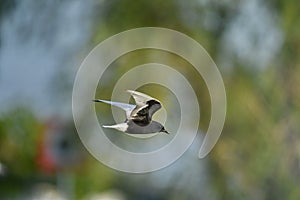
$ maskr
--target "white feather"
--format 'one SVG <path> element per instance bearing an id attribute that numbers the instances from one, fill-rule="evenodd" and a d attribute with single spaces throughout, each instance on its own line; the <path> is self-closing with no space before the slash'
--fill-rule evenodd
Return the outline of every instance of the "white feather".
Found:
<path id="1" fill-rule="evenodd" d="M 125 132 L 127 130 L 128 126 L 128 124 L 126 123 L 119 123 L 121 124 L 109 125 L 104 125 L 101 127 L 106 128 L 111 128 L 116 129 L 120 131 Z"/>

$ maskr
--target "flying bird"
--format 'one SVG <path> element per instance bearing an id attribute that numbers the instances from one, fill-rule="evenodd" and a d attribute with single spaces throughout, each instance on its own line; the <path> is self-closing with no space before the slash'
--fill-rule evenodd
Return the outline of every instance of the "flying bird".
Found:
<path id="1" fill-rule="evenodd" d="M 118 107 L 124 110 L 126 115 L 126 119 L 124 123 L 117 124 L 113 125 L 103 125 L 104 128 L 112 128 L 130 134 L 151 134 L 155 133 L 162 132 L 169 134 L 169 132 L 165 129 L 163 125 L 156 121 L 152 120 L 153 114 L 161 108 L 161 103 L 156 99 L 140 92 L 129 90 L 125 90 L 133 97 L 135 101 L 136 105 L 124 103 L 110 101 L 98 99 L 92 100 L 95 102 L 100 102 L 112 105 L 113 106 Z"/>

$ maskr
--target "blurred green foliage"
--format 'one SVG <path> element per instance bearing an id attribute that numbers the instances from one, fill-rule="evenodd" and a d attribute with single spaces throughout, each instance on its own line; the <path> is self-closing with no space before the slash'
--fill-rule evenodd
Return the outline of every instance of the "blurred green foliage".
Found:
<path id="1" fill-rule="evenodd" d="M 31 111 L 25 108 L 20 107 L 13 110 L 6 114 L 6 117 L 2 117 L 0 122 L 1 132 L 0 149 L 0 153 L 1 161 L 7 164 L 7 168 L 11 170 L 16 175 L 22 177 L 29 175 L 36 170 L 34 162 L 35 154 L 35 148 L 37 140 L 39 133 L 39 124 L 36 118 Z"/>

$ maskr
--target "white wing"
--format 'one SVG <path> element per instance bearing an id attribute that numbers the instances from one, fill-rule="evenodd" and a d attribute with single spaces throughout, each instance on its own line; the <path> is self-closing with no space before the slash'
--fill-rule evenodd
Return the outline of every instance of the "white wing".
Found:
<path id="1" fill-rule="evenodd" d="M 92 101 L 97 102 L 101 102 L 112 105 L 113 106 L 118 107 L 122 109 L 126 112 L 126 118 L 128 119 L 130 116 L 131 112 L 135 109 L 136 105 L 129 104 L 117 102 L 108 101 L 104 100 L 97 99 Z"/>
<path id="2" fill-rule="evenodd" d="M 126 91 L 129 92 L 134 99 L 136 103 L 136 104 L 138 107 L 142 107 L 148 104 L 146 103 L 151 100 L 152 100 L 156 101 L 160 103 L 157 99 L 155 99 L 152 97 L 147 95 L 140 92 L 129 90 Z"/>

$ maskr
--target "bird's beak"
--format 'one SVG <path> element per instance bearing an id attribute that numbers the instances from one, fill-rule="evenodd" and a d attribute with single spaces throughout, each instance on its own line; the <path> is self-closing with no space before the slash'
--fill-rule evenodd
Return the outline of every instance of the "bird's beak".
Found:
<path id="1" fill-rule="evenodd" d="M 163 130 L 162 132 L 167 133 L 165 134 L 170 134 L 167 130 Z"/>

